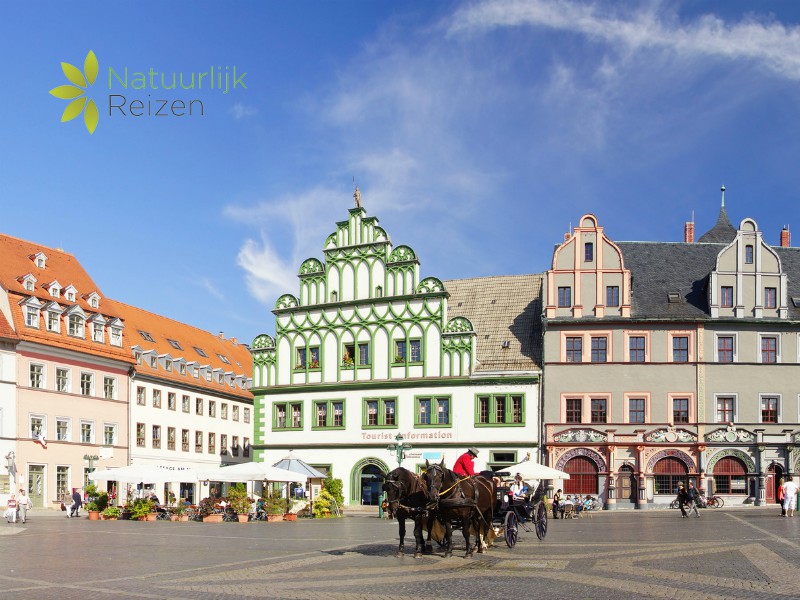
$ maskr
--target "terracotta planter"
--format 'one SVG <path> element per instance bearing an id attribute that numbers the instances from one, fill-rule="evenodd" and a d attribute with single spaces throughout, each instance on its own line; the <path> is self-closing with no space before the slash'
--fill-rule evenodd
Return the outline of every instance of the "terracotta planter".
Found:
<path id="1" fill-rule="evenodd" d="M 158 514 L 156 513 L 150 513 L 146 515 L 146 521 L 155 521 L 157 520 Z"/>
<path id="2" fill-rule="evenodd" d="M 89 519 L 90 520 L 100 520 L 100 511 L 88 511 Z"/>
<path id="3" fill-rule="evenodd" d="M 288 513 L 284 514 L 284 520 L 287 521 L 296 521 L 297 519 L 297 514 L 293 513 Z"/>
<path id="4" fill-rule="evenodd" d="M 249 515 L 247 514 L 239 514 L 237 515 L 239 523 L 247 523 L 249 520 Z"/>
<path id="5" fill-rule="evenodd" d="M 179 515 L 173 514 L 171 515 L 170 516 L 170 521 L 177 522 L 179 519 Z"/>
<path id="6" fill-rule="evenodd" d="M 181 522 L 188 522 L 189 520 L 189 516 L 186 514 L 185 514 L 177 516 L 180 517 L 177 519 Z"/>
<path id="7" fill-rule="evenodd" d="M 221 523 L 223 520 L 223 513 L 214 513 L 203 517 L 203 522 L 210 523 Z"/>
<path id="8" fill-rule="evenodd" d="M 118 517 L 106 516 L 101 514 L 101 519 L 104 520 L 118 520 Z"/>
<path id="9" fill-rule="evenodd" d="M 267 514 L 267 519 L 269 522 L 282 521 L 284 520 L 284 515 L 282 514 L 278 514 L 272 515 L 274 514 Z"/>

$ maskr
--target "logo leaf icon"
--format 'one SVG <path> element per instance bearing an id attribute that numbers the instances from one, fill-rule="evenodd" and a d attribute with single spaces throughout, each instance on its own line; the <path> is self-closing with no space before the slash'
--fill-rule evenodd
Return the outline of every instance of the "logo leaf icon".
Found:
<path id="1" fill-rule="evenodd" d="M 49 93 L 54 96 L 61 99 L 72 99 L 84 94 L 84 90 L 78 87 L 70 85 L 63 85 L 52 89 Z"/>
<path id="2" fill-rule="evenodd" d="M 84 114 L 84 118 L 86 127 L 90 134 L 92 134 L 96 128 L 99 120 L 99 113 L 96 105 L 93 100 L 90 99 L 88 103 Z"/>
<path id="3" fill-rule="evenodd" d="M 61 62 L 62 69 L 68 80 L 74 84 L 81 87 L 86 87 L 86 81 L 82 72 L 76 67 L 65 62 Z"/>
<path id="4" fill-rule="evenodd" d="M 90 50 L 85 60 L 84 65 L 84 71 L 89 84 L 89 86 L 93 84 L 98 74 L 99 70 L 99 65 L 98 61 L 94 52 Z"/>
<path id="5" fill-rule="evenodd" d="M 70 102 L 67 106 L 62 115 L 61 121 L 64 122 L 71 120 L 75 118 L 80 114 L 83 109 L 86 102 L 86 97 L 80 97 Z"/>

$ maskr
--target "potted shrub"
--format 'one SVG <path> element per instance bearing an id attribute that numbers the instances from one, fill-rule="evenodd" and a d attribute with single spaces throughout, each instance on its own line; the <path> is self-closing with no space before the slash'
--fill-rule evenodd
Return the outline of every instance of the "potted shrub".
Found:
<path id="1" fill-rule="evenodd" d="M 109 501 L 108 494 L 104 492 L 99 494 L 96 487 L 92 483 L 85 488 L 89 498 L 89 500 L 86 505 L 86 509 L 89 514 L 89 520 L 100 520 L 100 513 L 106 509 Z"/>
<path id="2" fill-rule="evenodd" d="M 211 522 L 218 523 L 223 521 L 223 513 L 215 513 L 215 501 L 210 498 L 205 498 L 198 504 L 198 511 L 204 522 Z"/>
<path id="3" fill-rule="evenodd" d="M 251 502 L 247 495 L 245 486 L 241 483 L 237 483 L 236 485 L 231 487 L 228 492 L 228 500 L 232 509 L 237 513 L 239 522 L 244 523 L 248 522 Z"/>
<path id="4" fill-rule="evenodd" d="M 266 499 L 265 505 L 267 514 L 267 521 L 280 521 L 284 520 L 284 514 L 287 512 L 285 500 L 277 496 L 271 496 Z"/>
<path id="5" fill-rule="evenodd" d="M 153 501 L 149 499 L 138 499 L 134 501 L 132 505 L 130 505 L 131 520 L 148 520 L 148 515 L 152 514 L 155 515 L 153 512 L 154 505 Z"/>
<path id="6" fill-rule="evenodd" d="M 101 512 L 103 520 L 115 520 L 119 519 L 121 512 L 119 508 L 114 506 L 108 506 Z"/>
<path id="7" fill-rule="evenodd" d="M 187 510 L 187 506 L 181 502 L 176 504 L 176 505 L 171 516 L 171 520 L 176 521 L 188 521 L 189 519 L 188 515 L 186 514 Z"/>

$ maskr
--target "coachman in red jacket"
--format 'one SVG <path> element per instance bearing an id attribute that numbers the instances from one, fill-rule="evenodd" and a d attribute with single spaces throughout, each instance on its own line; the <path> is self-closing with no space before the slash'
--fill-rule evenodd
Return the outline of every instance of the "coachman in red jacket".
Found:
<path id="1" fill-rule="evenodd" d="M 474 464 L 474 459 L 478 454 L 478 448 L 470 447 L 467 451 L 458 458 L 453 468 L 453 472 L 463 477 L 476 475 Z"/>

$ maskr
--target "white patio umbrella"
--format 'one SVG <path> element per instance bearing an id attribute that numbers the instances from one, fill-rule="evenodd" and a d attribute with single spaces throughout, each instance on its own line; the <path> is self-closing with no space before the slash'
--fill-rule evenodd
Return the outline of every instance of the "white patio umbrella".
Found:
<path id="1" fill-rule="evenodd" d="M 136 484 L 145 483 L 156 484 L 176 482 L 193 482 L 197 480 L 197 473 L 192 469 L 171 469 L 156 465 L 130 465 L 125 467 L 104 469 L 95 471 L 88 475 L 89 479 L 96 481 L 116 481 L 120 483 L 127 483 Z"/>
<path id="2" fill-rule="evenodd" d="M 271 466 L 265 463 L 257 462 L 250 462 L 209 469 L 200 470 L 196 474 L 198 479 L 209 481 L 232 482 L 255 481 L 292 482 L 305 480 L 305 476 L 296 472 Z"/>
<path id="3" fill-rule="evenodd" d="M 571 479 L 568 473 L 543 465 L 537 463 L 533 461 L 524 461 L 524 462 L 502 468 L 503 471 L 507 471 L 513 474 L 520 473 L 524 479 L 546 480 Z"/>

